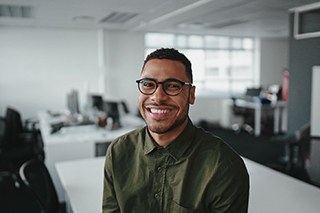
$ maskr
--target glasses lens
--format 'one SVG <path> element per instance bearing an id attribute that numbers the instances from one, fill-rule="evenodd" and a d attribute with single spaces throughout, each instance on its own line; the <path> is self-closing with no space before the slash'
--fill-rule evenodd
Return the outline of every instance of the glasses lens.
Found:
<path id="1" fill-rule="evenodd" d="M 142 79 L 139 83 L 139 88 L 142 93 L 147 94 L 152 94 L 155 90 L 157 86 L 156 82 L 151 80 L 146 79 Z"/>
<path id="2" fill-rule="evenodd" d="M 135 81 L 138 83 L 138 87 L 141 93 L 145 94 L 146 95 L 150 95 L 154 93 L 158 87 L 159 84 L 162 84 L 162 88 L 167 95 L 174 96 L 178 95 L 182 90 L 184 85 L 188 83 L 186 83 L 178 80 L 169 80 L 162 82 L 158 82 L 158 84 L 155 80 L 151 79 L 143 79 Z"/>
<path id="3" fill-rule="evenodd" d="M 181 92 L 183 85 L 181 82 L 175 81 L 167 81 L 163 83 L 163 86 L 166 93 L 170 95 L 177 95 Z"/>

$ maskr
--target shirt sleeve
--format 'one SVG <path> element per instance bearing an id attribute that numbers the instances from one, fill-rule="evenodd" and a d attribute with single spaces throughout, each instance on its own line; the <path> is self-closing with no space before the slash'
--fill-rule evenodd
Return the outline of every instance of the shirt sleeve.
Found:
<path id="1" fill-rule="evenodd" d="M 104 169 L 104 181 L 103 196 L 102 209 L 102 213 L 115 213 L 120 212 L 120 211 L 114 188 L 113 176 L 112 163 L 111 149 L 108 149 L 106 156 L 105 164 Z"/>
<path id="2" fill-rule="evenodd" d="M 210 206 L 211 212 L 218 213 L 235 213 L 233 212 L 242 213 L 248 213 L 249 191 L 249 176 L 247 170 L 243 161 L 241 158 L 236 158 L 226 166 L 222 166 L 219 168 L 219 172 L 216 178 L 212 182 L 210 190 L 211 198 L 211 202 Z"/>

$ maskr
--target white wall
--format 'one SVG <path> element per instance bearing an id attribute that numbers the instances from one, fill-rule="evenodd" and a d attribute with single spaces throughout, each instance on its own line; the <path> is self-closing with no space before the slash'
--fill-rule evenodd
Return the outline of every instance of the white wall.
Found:
<path id="1" fill-rule="evenodd" d="M 285 68 L 288 68 L 288 39 L 261 39 L 260 42 L 260 70 L 261 74 L 260 77 L 260 81 L 262 86 L 266 87 L 273 84 L 277 84 L 282 85 L 282 73 Z"/>
<path id="2" fill-rule="evenodd" d="M 83 92 L 84 84 L 86 81 L 90 86 L 90 90 L 97 90 L 98 75 L 97 56 L 97 32 L 87 30 L 47 29 L 25 28 L 8 28 L 2 27 L 0 30 L 0 63 L 1 67 L 0 72 L 0 115 L 4 115 L 7 106 L 12 106 L 19 110 L 24 118 L 35 116 L 37 111 L 47 109 L 53 110 L 65 108 L 65 94 L 73 88 Z"/>
<path id="3" fill-rule="evenodd" d="M 320 116 L 319 112 L 320 106 L 320 84 L 319 86 L 320 78 L 320 66 L 315 66 L 313 67 L 312 80 L 311 100 L 311 136 L 316 137 L 320 137 Z"/>
<path id="4" fill-rule="evenodd" d="M 126 100 L 132 113 L 137 113 L 137 98 L 139 93 L 137 87 L 135 80 L 139 78 L 141 69 L 143 64 L 144 56 L 144 34 L 140 33 L 116 32 L 105 32 L 104 39 L 105 43 L 105 47 L 106 79 L 106 86 L 105 97 L 108 98 L 108 97 L 122 99 Z"/>
<path id="5" fill-rule="evenodd" d="M 98 30 L 49 29 L 27 28 L 0 28 L 0 115 L 4 115 L 7 106 L 12 106 L 19 110 L 24 118 L 34 117 L 39 110 L 64 110 L 66 106 L 66 93 L 73 89 L 77 89 L 79 92 L 81 105 L 80 107 L 84 108 L 86 87 L 88 87 L 88 92 L 95 93 L 99 93 L 103 92 L 101 82 L 101 72 L 105 72 L 106 81 L 105 86 L 105 96 L 109 98 L 111 93 L 113 97 L 126 99 L 131 110 L 136 110 L 136 98 L 138 94 L 134 80 L 138 78 L 144 56 L 144 50 L 143 35 L 138 33 L 104 32 L 102 40 Z M 103 58 L 105 66 L 101 66 L 101 47 L 98 45 L 105 45 L 105 58 Z M 109 87 L 110 91 L 106 91 Z"/>
<path id="6" fill-rule="evenodd" d="M 222 119 L 222 107 L 221 109 L 223 99 L 216 98 L 200 97 L 196 97 L 196 99 L 195 104 L 190 107 L 190 117 L 194 122 L 195 123 L 200 121 L 201 120 L 206 120 L 212 122 L 220 122 Z"/>

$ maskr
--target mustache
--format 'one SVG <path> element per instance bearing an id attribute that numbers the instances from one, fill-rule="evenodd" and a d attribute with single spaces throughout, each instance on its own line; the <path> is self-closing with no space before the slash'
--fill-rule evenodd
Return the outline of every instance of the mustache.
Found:
<path id="1" fill-rule="evenodd" d="M 170 107 L 177 108 L 177 106 L 175 105 L 164 102 L 147 102 L 149 103 L 145 103 L 144 106 L 145 107 L 151 106 L 156 107 L 154 106 L 158 107 L 157 106 L 161 107 L 159 106 L 166 107 Z"/>

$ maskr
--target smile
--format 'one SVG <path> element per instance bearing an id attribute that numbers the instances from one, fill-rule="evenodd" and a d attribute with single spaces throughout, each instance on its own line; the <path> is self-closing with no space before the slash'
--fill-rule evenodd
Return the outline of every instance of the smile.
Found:
<path id="1" fill-rule="evenodd" d="M 160 114 L 165 114 L 170 112 L 170 110 L 160 109 L 151 108 L 150 111 L 151 113 Z"/>

